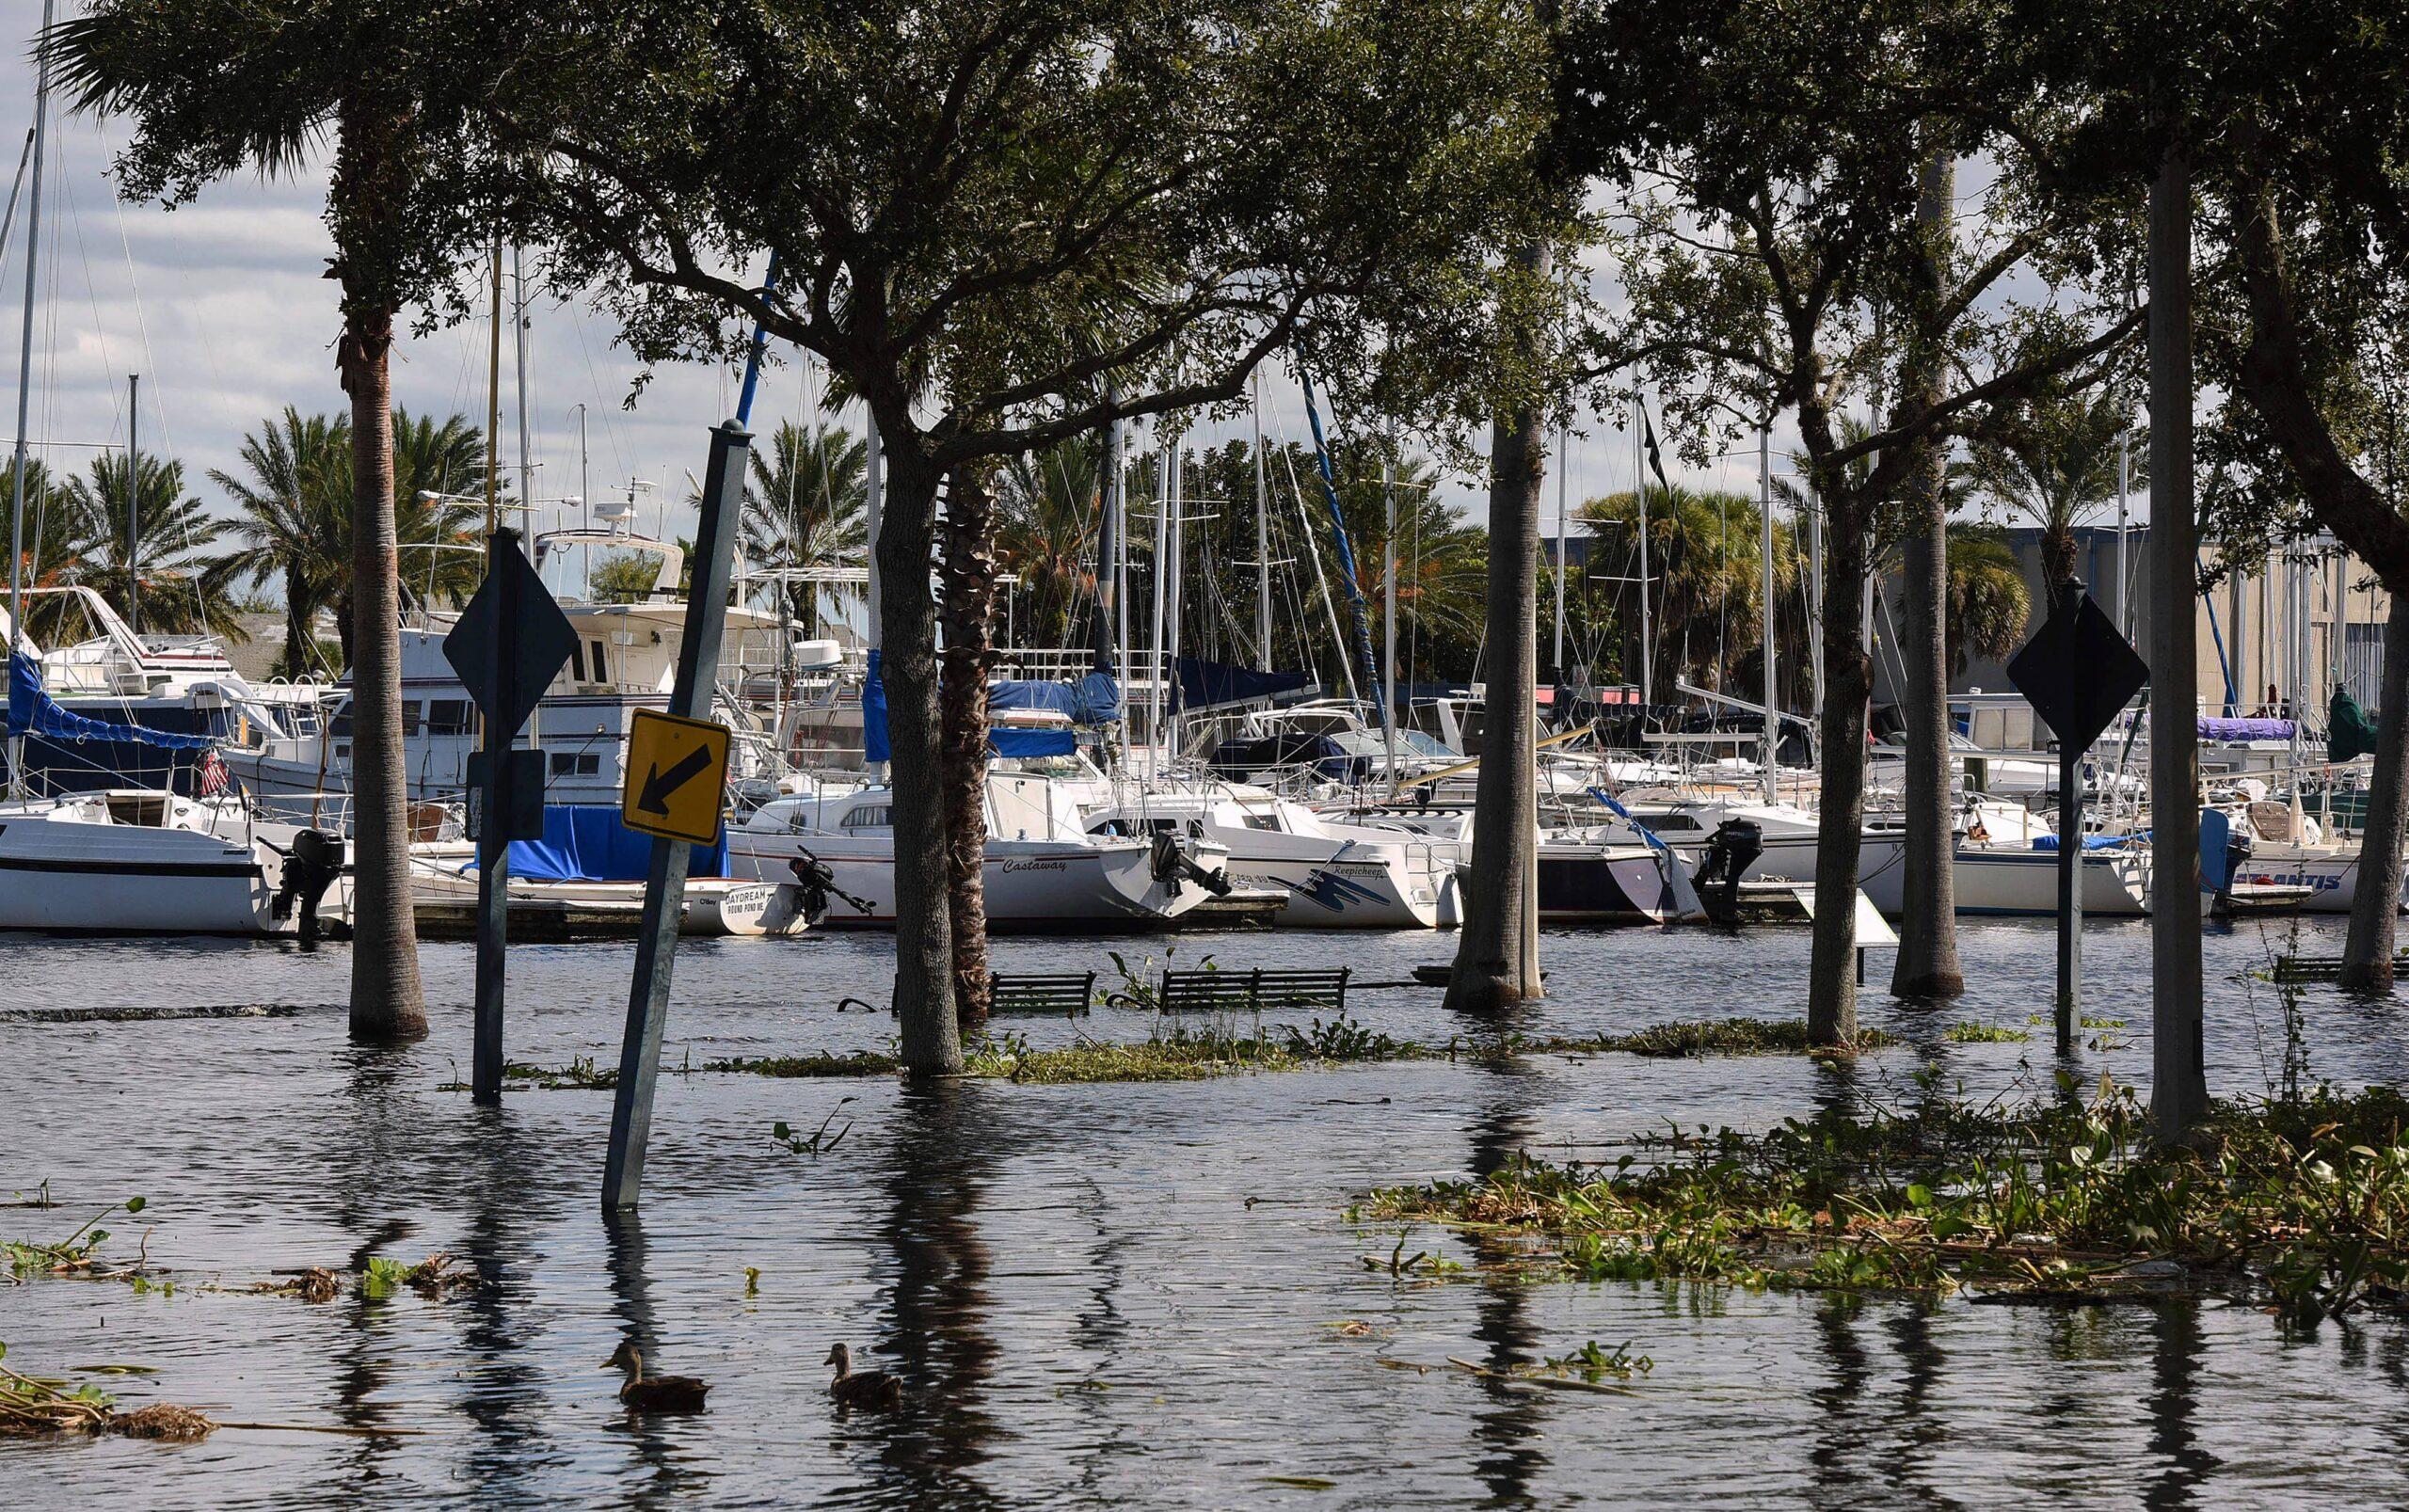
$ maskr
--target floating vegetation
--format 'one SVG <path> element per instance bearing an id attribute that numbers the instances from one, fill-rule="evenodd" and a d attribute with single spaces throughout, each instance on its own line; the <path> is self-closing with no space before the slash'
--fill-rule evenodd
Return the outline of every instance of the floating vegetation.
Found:
<path id="1" fill-rule="evenodd" d="M 1100 1040 L 1077 1031 L 1070 1044 L 1039 1049 L 1021 1032 L 990 1033 L 965 1048 L 966 1075 L 1037 1084 L 1194 1080 L 1244 1072 L 1307 1070 L 1341 1064 L 1469 1058 L 1484 1062 L 1525 1055 L 1631 1054 L 1654 1057 L 1841 1053 L 1810 1044 L 1803 1023 L 1741 1018 L 1666 1025 L 1624 1035 L 1565 1038 L 1510 1035 L 1478 1040 L 1457 1037 L 1441 1045 L 1390 1036 L 1343 1015 L 1331 1020 L 1247 1029 L 1163 1019 L 1146 1041 Z M 895 1074 L 901 1064 L 890 1050 L 723 1058 L 703 1063 L 701 1071 L 788 1077 L 840 1077 Z M 1897 1043 L 1894 1036 L 1870 1029 L 1860 1032 L 1856 1048 L 1878 1048 Z"/>
<path id="2" fill-rule="evenodd" d="M 94 1253 L 110 1235 L 110 1231 L 97 1225 L 120 1210 L 129 1216 L 142 1213 L 148 1200 L 137 1195 L 102 1211 L 63 1239 L 53 1242 L 0 1239 L 0 1257 L 6 1257 L 10 1281 L 21 1281 L 39 1275 L 81 1277 L 91 1279 L 132 1279 L 141 1274 L 145 1256 L 127 1267 L 109 1265 Z"/>
<path id="3" fill-rule="evenodd" d="M 1508 1037 L 1488 1054 L 1552 1054 L 1617 1053 L 1663 1058 L 1763 1054 L 1837 1055 L 1849 1053 L 1843 1048 L 1811 1043 L 1803 1021 L 1731 1017 L 1719 1020 L 1680 1022 L 1657 1026 L 1627 1034 L 1575 1038 L 1525 1039 L 1517 1035 Z M 1851 1049 L 1887 1048 L 1899 1042 L 1895 1037 L 1878 1029 L 1862 1028 Z"/>
<path id="4" fill-rule="evenodd" d="M 832 1136 L 829 1131 L 840 1109 L 856 1099 L 849 1096 L 840 1099 L 817 1130 L 807 1137 L 799 1135 L 783 1120 L 773 1124 L 772 1138 L 788 1146 L 790 1153 L 818 1154 L 833 1152 L 852 1130 L 854 1124 L 850 1121 Z M 748 1277 L 758 1276 L 748 1267 Z M 748 1296 L 752 1284 L 748 1279 Z"/>
<path id="5" fill-rule="evenodd" d="M 1633 1355 L 1629 1340 L 1611 1350 L 1604 1349 L 1592 1339 L 1568 1356 L 1544 1358 L 1543 1366 L 1560 1374 L 1578 1375 L 1586 1380 L 1596 1381 L 1609 1375 L 1623 1380 L 1652 1372 L 1654 1362 L 1649 1355 Z"/>
<path id="6" fill-rule="evenodd" d="M 2200 1149 L 2158 1149 L 2135 1094 L 2103 1080 L 2097 1097 L 1972 1106 L 1940 1094 L 1928 1075 L 1919 1100 L 1900 1111 L 1831 1112 L 1757 1135 L 1730 1131 L 1677 1142 L 1671 1159 L 1637 1170 L 1631 1155 L 1604 1168 L 1519 1158 L 1488 1179 L 1378 1191 L 1354 1212 L 1357 1218 L 1427 1220 L 1528 1237 L 1532 1248 L 1509 1267 L 1597 1280 L 1683 1279 L 1770 1288 L 1985 1292 L 1980 1300 L 2124 1301 L 2207 1292 L 2273 1300 L 2288 1314 L 2309 1321 L 2401 1301 L 2409 1281 L 2409 1102 L 2389 1088 L 2347 1094 L 2325 1088 L 2289 1101 L 2219 1105 Z"/>
<path id="7" fill-rule="evenodd" d="M 1945 1042 L 1963 1043 L 2031 1042 L 2033 1036 L 2028 1030 L 2000 1026 L 1984 1025 L 1967 1021 L 1962 1021 L 1951 1026 L 1941 1036 Z"/>
<path id="8" fill-rule="evenodd" d="M 473 1289 L 478 1283 L 476 1276 L 455 1268 L 458 1262 L 450 1253 L 439 1251 L 411 1266 L 391 1257 L 370 1256 L 357 1274 L 330 1267 L 315 1266 L 275 1273 L 281 1278 L 248 1289 L 260 1295 L 288 1296 L 312 1303 L 332 1301 L 350 1289 L 366 1300 L 382 1300 L 407 1287 L 427 1300 L 439 1301 L 452 1293 Z"/>
<path id="9" fill-rule="evenodd" d="M 503 1081 L 516 1090 L 614 1090 L 617 1084 L 618 1067 L 601 1065 L 594 1056 L 573 1057 L 565 1067 L 548 1067 L 533 1063 L 506 1060 L 503 1069 Z M 456 1079 L 438 1089 L 446 1091 L 471 1091 L 471 1084 Z"/>

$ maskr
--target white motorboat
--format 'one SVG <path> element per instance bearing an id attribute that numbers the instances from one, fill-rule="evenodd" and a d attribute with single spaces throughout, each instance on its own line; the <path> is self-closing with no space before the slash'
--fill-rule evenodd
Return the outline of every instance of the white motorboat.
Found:
<path id="1" fill-rule="evenodd" d="M 1635 838 L 1629 825 L 1619 822 L 1585 827 L 1563 826 L 1540 832 L 1537 858 L 1540 917 L 1542 923 L 1565 925 L 1654 923 L 1683 917 L 1692 900 L 1684 880 L 1675 881 L 1682 862 L 1669 847 L 1659 849 Z M 1474 812 L 1471 806 L 1392 803 L 1335 810 L 1365 827 L 1414 834 L 1434 843 L 1458 869 L 1460 889 L 1473 855 Z"/>
<path id="2" fill-rule="evenodd" d="M 1716 829 L 1727 820 L 1744 820 L 1757 825 L 1763 851 L 1747 870 L 1748 879 L 1812 883 L 1815 880 L 1820 840 L 1819 815 L 1795 804 L 1751 803 L 1726 798 L 1653 800 L 1636 794 L 1625 801 L 1635 821 L 1671 845 L 1694 869 Z M 1882 816 L 1869 815 L 1859 841 L 1859 888 L 1882 913 L 1896 915 L 1904 907 L 1904 842 L 1899 825 Z"/>
<path id="3" fill-rule="evenodd" d="M 726 877 L 691 877 L 686 883 L 680 933 L 697 936 L 799 935 L 807 928 L 797 884 Z M 582 928 L 636 929 L 644 908 L 646 883 L 622 879 L 534 879 L 512 875 L 507 885 L 513 915 L 549 911 Z M 413 845 L 409 860 L 413 898 L 423 926 L 431 915 L 465 921 L 479 899 L 475 846 L 462 843 Z"/>
<path id="4" fill-rule="evenodd" d="M 1218 785 L 1197 788 L 1167 786 L 1146 788 L 1088 813 L 1089 833 L 1143 838 L 1157 836 L 1210 840 L 1227 848 L 1227 872 L 1234 882 L 1274 887 L 1287 899 L 1274 922 L 1294 928 L 1434 928 L 1461 922 L 1454 847 L 1396 831 L 1333 822 L 1293 802 L 1251 786 Z"/>
<path id="5" fill-rule="evenodd" d="M 119 788 L 0 804 L 0 929 L 153 935 L 203 934 L 257 935 L 292 932 L 299 913 L 296 897 L 283 886 L 299 829 L 260 821 L 237 797 L 193 800 L 168 791 Z M 330 915 L 343 912 L 344 879 L 332 876 L 336 895 L 324 909 Z"/>
<path id="6" fill-rule="evenodd" d="M 1046 776 L 991 771 L 985 782 L 984 908 L 992 930 L 1025 931 L 1110 931 L 1164 927 L 1211 897 L 1205 879 L 1226 867 L 1227 848 L 1193 836 L 1159 842 L 1089 834 L 1070 790 Z M 891 790 L 871 786 L 833 797 L 797 796 L 772 800 L 728 831 L 732 872 L 776 883 L 797 880 L 796 863 L 819 863 L 833 880 L 825 927 L 891 928 L 897 916 Z"/>

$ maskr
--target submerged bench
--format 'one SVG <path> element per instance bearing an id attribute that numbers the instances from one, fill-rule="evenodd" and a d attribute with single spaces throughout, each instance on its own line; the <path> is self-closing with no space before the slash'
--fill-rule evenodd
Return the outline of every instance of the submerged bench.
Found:
<path id="1" fill-rule="evenodd" d="M 1165 970 L 1157 1005 L 1164 1012 L 1312 1009 L 1343 1011 L 1350 967 L 1334 970 L 1220 969 Z"/>
<path id="2" fill-rule="evenodd" d="M 2340 957 L 2317 957 L 2278 955 L 2273 963 L 2273 979 L 2277 983 L 2328 981 L 2338 979 L 2344 963 Z M 2395 955 L 2394 963 L 2396 974 L 2409 975 L 2409 950 Z"/>
<path id="3" fill-rule="evenodd" d="M 1083 1014 L 1092 1011 L 1095 972 L 1081 974 L 992 974 L 988 1010 L 991 1015 L 1042 1013 Z"/>

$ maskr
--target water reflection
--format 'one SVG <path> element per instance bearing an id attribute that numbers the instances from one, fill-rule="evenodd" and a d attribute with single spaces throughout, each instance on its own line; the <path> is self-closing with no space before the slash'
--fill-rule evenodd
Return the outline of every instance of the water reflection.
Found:
<path id="1" fill-rule="evenodd" d="M 1480 1361 L 1492 1375 L 1481 1381 L 1490 1402 L 1476 1412 L 1471 1435 L 1478 1450 L 1475 1472 L 1486 1488 L 1485 1506 L 1534 1505 L 1533 1484 L 1550 1463 L 1541 1442 L 1546 1417 L 1545 1391 L 1497 1378 L 1540 1361 L 1540 1331 L 1530 1317 L 1531 1283 L 1499 1271 L 1516 1256 L 1510 1241 L 1476 1232 L 1472 1240 L 1475 1262 L 1484 1274 L 1474 1308 L 1474 1334 L 1486 1346 Z M 1539 1132 L 1533 1110 L 1544 1095 L 1544 1081 L 1518 1063 L 1498 1062 L 1484 1082 L 1489 1089 L 1469 1130 L 1471 1171 L 1480 1179 L 1498 1173 L 1522 1154 Z"/>
<path id="2" fill-rule="evenodd" d="M 657 1324 L 645 1225 L 639 1210 L 606 1213 L 602 1218 L 606 1246 L 605 1263 L 619 1338 L 635 1345 L 648 1372 L 673 1374 L 677 1368 Z M 692 1420 L 679 1416 L 656 1416 L 621 1412 L 614 1426 L 631 1442 L 634 1462 L 626 1486 L 626 1500 L 637 1506 L 664 1506 L 694 1495 L 710 1477 L 709 1464 L 678 1452 L 679 1440 L 693 1437 Z M 591 1365 L 582 1359 L 571 1361 L 571 1369 L 601 1371 L 608 1349 L 598 1349 Z M 617 1377 L 604 1377 L 615 1392 Z"/>
<path id="3" fill-rule="evenodd" d="M 997 1427 L 985 1397 L 999 1350 L 990 1328 L 992 1254 L 976 1218 L 1011 1134 L 987 1089 L 957 1083 L 908 1087 L 899 1103 L 883 1238 L 894 1254 L 893 1284 L 879 1342 L 859 1368 L 885 1368 L 902 1377 L 906 1404 L 895 1414 L 856 1413 L 852 1431 L 877 1445 L 878 1503 L 894 1505 L 982 1507 L 1001 1503 L 977 1476 Z"/>
<path id="4" fill-rule="evenodd" d="M 2197 1390 L 2203 1349 L 2198 1303 L 2170 1302 L 2157 1308 L 2152 1321 L 2151 1390 L 2148 1400 L 2151 1449 L 2162 1466 L 2144 1489 L 2144 1504 L 2153 1509 L 2188 1507 L 2195 1504 L 2197 1488 L 2221 1465 L 2218 1457 L 2201 1446 L 2196 1425 Z"/>

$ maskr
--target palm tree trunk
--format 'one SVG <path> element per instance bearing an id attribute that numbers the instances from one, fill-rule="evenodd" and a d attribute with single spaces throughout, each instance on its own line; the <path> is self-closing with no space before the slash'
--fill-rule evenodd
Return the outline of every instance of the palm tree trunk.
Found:
<path id="1" fill-rule="evenodd" d="M 2339 982 L 2344 991 L 2387 995 L 2393 990 L 2397 920 L 2403 883 L 2404 822 L 2409 820 L 2409 597 L 2395 595 L 2385 632 L 2378 735 L 2357 880 Z"/>
<path id="2" fill-rule="evenodd" d="M 1950 785 L 1947 621 L 1948 596 L 1946 454 L 1939 444 L 1921 445 L 1906 490 L 1909 533 L 1906 542 L 1904 582 L 1906 682 L 1901 700 L 1906 730 L 1903 918 L 1891 991 L 1900 996 L 1949 999 L 1966 990 L 1954 939 L 1954 829 Z M 1935 153 L 1924 167 L 1918 213 L 1919 231 L 1924 241 L 1925 290 L 1937 295 L 1947 278 L 1947 248 L 1955 179 L 1954 159 L 1945 150 Z M 1904 408 L 1919 417 L 1938 400 L 1942 375 L 1937 343 L 1920 332 Z"/>
<path id="3" fill-rule="evenodd" d="M 943 788 L 953 987 L 959 1034 L 965 1043 L 975 1037 L 988 1015 L 990 974 L 983 897 L 984 791 L 988 718 L 987 676 L 994 661 L 992 645 L 997 587 L 994 498 L 976 464 L 949 475 L 940 572 L 941 615 L 945 630 L 940 692 L 940 781 Z"/>
<path id="4" fill-rule="evenodd" d="M 934 608 L 925 585 L 933 552 L 939 476 L 901 408 L 879 419 L 886 443 L 886 488 L 875 551 L 881 578 L 881 659 L 887 708 L 897 915 L 893 1007 L 899 1020 L 900 1058 L 907 1074 L 959 1075 L 964 1068 L 954 1001 L 949 873 L 941 758 Z"/>
<path id="5" fill-rule="evenodd" d="M 2191 175 L 2185 149 L 2171 146 L 2149 189 L 2148 330 L 2151 647 L 2150 777 L 2152 812 L 2153 1117 L 2158 1138 L 2170 1143 L 2186 1138 L 2208 1112 L 2204 1067 L 2197 742 L 2197 660 L 2194 583 L 2197 532 L 2194 500 Z"/>
<path id="6" fill-rule="evenodd" d="M 1536 721 L 1539 520 L 1545 461 L 1542 410 L 1526 403 L 1499 417 L 1492 426 L 1487 626 L 1487 713 L 1476 788 L 1474 847 L 1461 931 L 1444 1005 L 1451 1011 L 1484 1012 L 1543 995 L 1537 956 L 1537 861 Z M 1546 282 L 1552 264 L 1551 248 L 1538 242 L 1522 248 L 1516 260 L 1534 286 Z M 1527 318 L 1512 337 L 1522 355 L 1536 361 L 1545 332 Z"/>
<path id="7" fill-rule="evenodd" d="M 404 192 L 404 171 L 392 148 L 390 114 L 373 105 L 343 114 L 332 188 L 343 322 L 337 364 L 352 406 L 351 438 L 355 495 L 351 566 L 352 772 L 354 883 L 350 1030 L 356 1040 L 398 1042 L 427 1034 L 408 872 L 406 764 L 401 722 L 398 557 L 389 361 L 396 309 L 383 247 L 393 233 L 389 217 Z"/>
<path id="8" fill-rule="evenodd" d="M 1808 1020 L 1809 1039 L 1813 1044 L 1843 1047 L 1853 1044 L 1857 1034 L 1855 961 L 1857 943 L 1855 900 L 1859 890 L 1872 664 L 1860 633 L 1870 565 L 1868 502 L 1835 492 L 1826 499 L 1827 531 L 1824 594 L 1827 620 L 1825 701 L 1819 714 L 1822 770 Z"/>
<path id="9" fill-rule="evenodd" d="M 2062 519 L 2052 518 L 2043 528 L 2040 544 L 2046 605 L 2051 614 L 2059 611 L 2067 596 L 2067 585 L 2076 579 L 2078 553 L 2071 524 Z"/>
<path id="10" fill-rule="evenodd" d="M 314 614 L 312 596 L 305 586 L 296 586 L 295 571 L 289 565 L 286 570 L 286 647 L 279 666 L 284 674 L 296 679 L 305 677 L 313 660 L 311 624 Z"/>

